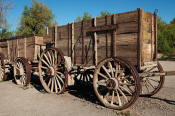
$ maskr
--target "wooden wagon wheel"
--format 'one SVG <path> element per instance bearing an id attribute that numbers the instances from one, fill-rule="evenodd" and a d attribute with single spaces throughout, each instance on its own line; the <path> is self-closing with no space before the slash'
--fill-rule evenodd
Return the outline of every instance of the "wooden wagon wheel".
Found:
<path id="1" fill-rule="evenodd" d="M 157 66 L 151 67 L 152 68 L 148 68 L 143 72 L 148 74 L 148 76 L 142 77 L 140 78 L 142 78 L 141 81 L 142 89 L 140 94 L 141 96 L 145 96 L 149 97 L 155 94 L 160 91 L 160 90 L 163 86 L 165 80 L 165 76 L 150 76 L 149 77 L 149 73 L 160 72 L 164 72 L 162 67 L 160 63 L 158 62 L 157 61 Z"/>
<path id="2" fill-rule="evenodd" d="M 109 108 L 120 110 L 126 109 L 127 108 L 133 104 L 139 96 L 140 90 L 140 83 L 138 73 L 133 65 L 132 66 L 129 62 L 117 57 L 118 58 L 108 58 L 100 62 L 97 67 L 94 73 L 93 84 L 94 89 L 95 93 L 99 100 L 102 104 Z"/>
<path id="3" fill-rule="evenodd" d="M 82 71 L 77 71 L 74 78 L 75 78 L 75 82 L 78 84 L 88 84 L 86 85 L 92 84 L 93 80 L 93 76 L 94 70 L 86 69 L 88 70 Z"/>
<path id="4" fill-rule="evenodd" d="M 0 55 L 0 81 L 4 81 L 3 80 L 5 81 L 7 77 L 7 75 L 5 73 L 5 64 L 4 60 L 5 58 L 3 54 L 1 52 Z"/>
<path id="5" fill-rule="evenodd" d="M 30 83 L 31 73 L 31 68 L 30 64 L 29 64 L 27 59 L 23 57 L 19 57 L 15 59 L 14 66 L 14 77 L 16 84 L 26 86 Z"/>
<path id="6" fill-rule="evenodd" d="M 48 49 L 47 49 L 42 53 L 40 58 L 38 68 L 39 66 L 39 77 L 42 84 L 45 90 L 49 93 L 55 93 L 59 94 L 64 92 L 67 84 L 67 77 L 68 73 L 65 66 L 65 62 L 63 53 L 59 50 L 55 48 L 50 48 Z"/>

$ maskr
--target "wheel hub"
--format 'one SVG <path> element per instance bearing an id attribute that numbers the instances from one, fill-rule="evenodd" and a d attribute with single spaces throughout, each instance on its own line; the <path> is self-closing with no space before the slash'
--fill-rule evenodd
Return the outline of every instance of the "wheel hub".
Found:
<path id="1" fill-rule="evenodd" d="M 49 69 L 47 71 L 47 75 L 51 76 L 55 76 L 56 74 L 56 69 L 53 67 L 49 67 Z"/>
<path id="2" fill-rule="evenodd" d="M 107 83 L 107 88 L 110 90 L 114 90 L 118 88 L 119 88 L 119 84 L 120 86 L 119 81 L 117 78 L 110 78 L 112 79 L 108 79 L 106 85 Z"/>

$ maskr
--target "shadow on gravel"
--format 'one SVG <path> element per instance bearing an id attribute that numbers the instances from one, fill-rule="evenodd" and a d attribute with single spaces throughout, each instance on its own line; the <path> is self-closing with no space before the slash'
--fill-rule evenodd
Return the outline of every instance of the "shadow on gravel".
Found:
<path id="1" fill-rule="evenodd" d="M 76 82 L 74 86 L 70 86 L 66 88 L 66 92 L 67 92 L 72 95 L 81 99 L 83 99 L 92 103 L 96 104 L 100 104 L 100 103 L 97 98 L 95 94 L 93 89 L 93 85 L 89 83 L 86 82 L 86 83 L 79 81 L 80 82 Z M 45 94 L 46 93 L 47 93 L 44 89 L 40 81 L 38 76 L 34 75 L 32 75 L 31 78 L 31 82 L 30 84 L 38 91 Z"/>
<path id="2" fill-rule="evenodd" d="M 160 100 L 172 105 L 175 105 L 175 101 L 166 99 L 161 98 L 157 97 L 152 97 L 150 98 Z"/>
<path id="3" fill-rule="evenodd" d="M 47 93 L 44 89 L 40 81 L 38 76 L 32 74 L 31 79 L 31 80 L 30 84 L 38 91 L 42 93 Z"/>
<path id="4" fill-rule="evenodd" d="M 93 85 L 91 84 L 92 85 L 80 84 L 78 85 L 72 86 L 68 88 L 67 92 L 72 95 L 81 99 L 83 99 L 92 103 L 96 104 L 101 105 L 97 98 L 93 89 Z"/>

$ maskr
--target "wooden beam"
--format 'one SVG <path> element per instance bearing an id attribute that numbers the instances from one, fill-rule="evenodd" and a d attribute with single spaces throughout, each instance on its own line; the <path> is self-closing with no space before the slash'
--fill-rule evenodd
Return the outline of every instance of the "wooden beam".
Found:
<path id="1" fill-rule="evenodd" d="M 98 63 L 98 59 L 97 46 L 97 34 L 98 33 L 94 32 L 94 53 L 95 57 L 94 55 L 95 61 L 95 65 L 96 67 Z M 93 24 L 94 22 L 94 27 L 96 27 L 96 18 L 95 16 L 94 20 Z"/>
<path id="2" fill-rule="evenodd" d="M 117 42 L 116 44 L 117 38 L 117 29 L 116 27 L 113 31 L 113 56 L 116 57 L 117 55 L 116 51 L 117 52 L 116 48 L 117 50 Z M 116 15 L 113 15 L 113 24 L 116 25 Z"/>
<path id="3" fill-rule="evenodd" d="M 75 45 L 74 40 L 74 22 L 72 22 L 72 26 L 70 27 L 72 27 L 71 31 L 72 29 L 71 36 L 72 34 L 71 41 L 72 45 L 71 43 L 71 50 L 72 48 L 71 53 L 72 59 L 72 63 L 75 63 L 74 56 L 74 49 Z"/>
<path id="4" fill-rule="evenodd" d="M 18 38 L 17 41 L 17 57 L 19 57 L 19 47 Z"/>
<path id="5" fill-rule="evenodd" d="M 8 58 L 10 61 L 10 48 L 9 41 L 7 41 L 8 53 Z"/>
<path id="6" fill-rule="evenodd" d="M 47 26 L 46 31 L 46 35 L 49 35 L 49 28 Z"/>
<path id="7" fill-rule="evenodd" d="M 84 21 L 82 21 L 81 27 L 82 25 L 81 30 L 82 42 L 82 58 L 81 61 L 82 59 L 82 64 L 84 64 L 84 57 L 85 59 L 84 54 Z"/>
<path id="8" fill-rule="evenodd" d="M 103 26 L 93 27 L 89 28 L 87 32 L 94 32 L 107 31 L 115 30 L 117 28 L 117 24 L 113 24 L 115 25 L 107 25 Z"/>
<path id="9" fill-rule="evenodd" d="M 158 14 L 154 13 L 154 33 L 155 47 L 155 56 L 154 54 L 155 58 L 153 59 L 157 60 L 157 15 Z"/>
<path id="10" fill-rule="evenodd" d="M 69 47 L 70 41 L 69 43 L 70 39 L 69 41 L 70 37 L 70 24 L 68 22 L 68 58 L 70 54 L 69 49 L 70 49 Z"/>
<path id="11" fill-rule="evenodd" d="M 55 36 L 54 40 L 55 46 L 56 48 L 57 42 L 57 34 L 58 36 L 57 31 L 57 25 L 55 25 Z"/>
<path id="12" fill-rule="evenodd" d="M 142 14 L 143 16 L 143 12 L 141 8 L 136 9 L 138 10 L 138 33 L 137 48 L 137 64 L 140 71 L 142 64 L 141 65 L 142 62 L 142 57 L 143 43 L 143 39 L 142 41 L 143 37 L 143 31 L 142 33 L 143 27 L 143 23 L 142 25 L 143 21 L 141 20 L 143 20 L 142 16 L 143 18 Z"/>
<path id="13" fill-rule="evenodd" d="M 26 41 L 27 38 L 24 38 L 24 56 L 26 59 L 26 46 L 27 48 L 26 43 L 27 39 Z"/>

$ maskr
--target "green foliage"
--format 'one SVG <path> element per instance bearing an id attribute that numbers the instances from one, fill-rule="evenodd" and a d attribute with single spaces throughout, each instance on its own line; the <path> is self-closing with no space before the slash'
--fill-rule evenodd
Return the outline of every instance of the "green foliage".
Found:
<path id="1" fill-rule="evenodd" d="M 54 15 L 52 14 L 52 10 L 47 7 L 43 2 L 38 2 L 34 0 L 32 0 L 32 6 L 30 7 L 26 6 L 25 5 L 24 10 L 22 14 L 20 25 L 19 29 L 18 27 L 17 35 L 25 35 L 29 34 L 38 35 L 44 35 L 45 33 L 46 26 L 47 27 L 52 26 L 53 22 Z"/>
<path id="2" fill-rule="evenodd" d="M 174 55 L 175 53 L 175 25 L 174 25 L 175 23 L 172 23 L 175 21 L 173 18 L 173 21 L 169 24 L 168 24 L 165 22 L 161 20 L 163 19 L 159 18 L 158 19 L 158 52 L 163 53 L 165 55 Z"/>
<path id="3" fill-rule="evenodd" d="M 82 16 L 78 16 L 75 21 L 78 22 L 82 21 L 83 20 L 88 20 L 92 18 L 92 17 L 88 12 L 84 12 L 84 15 Z"/>
<path id="4" fill-rule="evenodd" d="M 84 15 L 82 16 L 78 16 L 75 21 L 75 22 L 79 22 L 83 20 L 88 20 L 92 18 L 92 17 L 88 12 L 84 12 Z M 108 15 L 112 14 L 111 13 L 105 10 L 103 10 L 100 12 L 100 16 L 98 15 L 97 17 L 102 17 Z"/>
<path id="5" fill-rule="evenodd" d="M 10 32 L 6 29 L 2 29 L 1 31 L 0 29 L 0 39 L 4 39 L 12 37 L 13 33 L 14 32 Z"/>
<path id="6" fill-rule="evenodd" d="M 103 16 L 101 17 L 108 15 L 112 14 L 111 13 L 105 10 L 103 10 L 100 12 L 100 16 Z"/>

